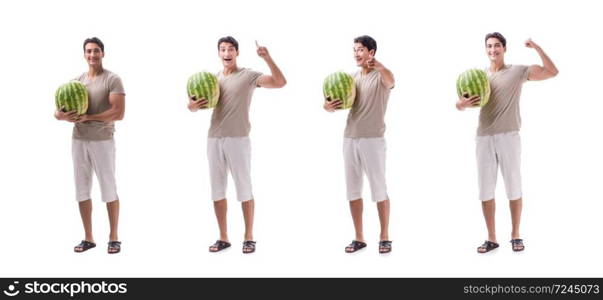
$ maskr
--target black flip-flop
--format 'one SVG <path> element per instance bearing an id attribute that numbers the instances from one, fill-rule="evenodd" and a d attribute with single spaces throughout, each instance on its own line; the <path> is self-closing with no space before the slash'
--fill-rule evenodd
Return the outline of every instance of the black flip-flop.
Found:
<path id="1" fill-rule="evenodd" d="M 247 254 L 255 252 L 256 246 L 256 242 L 254 241 L 244 241 L 243 243 L 243 247 L 242 249 L 243 253 Z"/>
<path id="2" fill-rule="evenodd" d="M 383 254 L 391 252 L 392 248 L 392 241 L 386 240 L 384 240 L 379 242 L 379 253 Z"/>
<path id="3" fill-rule="evenodd" d="M 108 242 L 108 248 L 107 250 L 109 254 L 115 254 L 120 252 L 121 248 L 121 242 L 119 241 L 112 241 Z"/>
<path id="4" fill-rule="evenodd" d="M 217 252 L 225 249 L 231 246 L 231 244 L 227 242 L 219 240 L 217 240 L 214 244 L 209 247 L 209 251 L 212 252 Z"/>
<path id="5" fill-rule="evenodd" d="M 516 252 L 524 251 L 525 247 L 522 239 L 513 239 L 509 242 L 512 244 L 512 250 Z"/>
<path id="6" fill-rule="evenodd" d="M 477 248 L 478 253 L 482 253 L 480 254 L 486 253 L 490 251 L 499 247 L 499 245 L 500 244 L 489 241 L 486 240 L 482 245 Z M 485 249 L 485 251 L 480 251 L 480 249 Z"/>
<path id="7" fill-rule="evenodd" d="M 366 243 L 354 240 L 347 246 L 346 245 L 345 252 L 348 253 L 353 253 L 357 251 L 366 247 L 367 245 Z"/>
<path id="8" fill-rule="evenodd" d="M 96 247 L 96 245 L 95 243 L 84 240 L 82 240 L 79 244 L 74 247 L 74 252 L 79 253 L 86 251 L 92 248 Z M 81 250 L 76 249 L 78 248 L 81 248 Z"/>

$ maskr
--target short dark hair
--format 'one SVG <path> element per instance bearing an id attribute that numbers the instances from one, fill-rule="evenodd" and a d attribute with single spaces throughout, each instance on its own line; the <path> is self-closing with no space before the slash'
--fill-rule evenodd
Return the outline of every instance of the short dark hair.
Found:
<path id="1" fill-rule="evenodd" d="M 370 51 L 370 50 L 374 50 L 376 54 L 377 46 L 377 44 L 375 40 L 371 37 L 367 35 L 363 35 L 363 36 L 356 37 L 354 40 L 354 43 L 360 43 Z"/>
<path id="2" fill-rule="evenodd" d="M 488 33 L 485 37 L 485 43 L 487 43 L 487 40 L 491 38 L 495 38 L 499 40 L 506 49 L 506 40 L 502 34 L 498 32 L 491 32 L 493 33 Z"/>
<path id="3" fill-rule="evenodd" d="M 100 39 L 96 37 L 91 37 L 93 38 L 88 38 L 84 41 L 83 45 L 83 49 L 85 52 L 85 48 L 88 43 L 94 43 L 98 45 L 101 49 L 102 52 L 104 52 L 104 45 Z"/>
<path id="4" fill-rule="evenodd" d="M 239 48 L 239 45 L 236 39 L 231 36 L 227 36 L 219 39 L 217 44 L 218 50 L 219 48 L 221 43 L 229 43 L 233 45 L 238 52 Z"/>

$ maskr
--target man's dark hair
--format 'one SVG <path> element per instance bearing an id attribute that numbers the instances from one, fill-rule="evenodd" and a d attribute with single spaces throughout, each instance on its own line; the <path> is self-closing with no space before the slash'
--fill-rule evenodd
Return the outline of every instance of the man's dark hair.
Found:
<path id="1" fill-rule="evenodd" d="M 485 37 L 485 43 L 487 43 L 487 40 L 491 38 L 495 38 L 499 40 L 506 49 L 506 40 L 502 34 L 498 32 L 494 32 L 492 33 L 488 33 Z"/>
<path id="2" fill-rule="evenodd" d="M 239 48 L 239 45 L 236 39 L 231 36 L 227 36 L 219 39 L 217 45 L 219 50 L 219 48 L 221 43 L 229 43 L 233 45 L 238 52 Z"/>
<path id="3" fill-rule="evenodd" d="M 99 38 L 95 37 L 91 37 L 93 38 L 88 38 L 84 41 L 83 46 L 84 52 L 85 50 L 85 48 L 88 43 L 94 43 L 98 45 L 101 49 L 101 50 L 104 54 L 104 45 L 102 41 Z"/>
<path id="4" fill-rule="evenodd" d="M 375 40 L 371 37 L 367 35 L 363 35 L 363 36 L 356 37 L 354 40 L 354 43 L 360 43 L 370 51 L 370 50 L 374 50 L 376 54 L 377 46 L 377 44 Z"/>

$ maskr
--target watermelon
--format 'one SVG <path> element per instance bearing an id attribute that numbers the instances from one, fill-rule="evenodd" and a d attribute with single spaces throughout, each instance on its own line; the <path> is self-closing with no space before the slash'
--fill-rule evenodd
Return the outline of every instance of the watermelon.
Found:
<path id="1" fill-rule="evenodd" d="M 490 95 L 490 86 L 489 82 L 488 77 L 485 71 L 478 69 L 470 69 L 460 74 L 456 82 L 457 92 L 458 96 L 468 98 L 475 96 L 479 96 L 480 100 L 479 104 L 474 107 L 483 107 L 488 103 Z"/>
<path id="2" fill-rule="evenodd" d="M 344 72 L 336 72 L 327 76 L 324 81 L 323 86 L 323 92 L 324 96 L 327 101 L 340 100 L 342 101 L 341 109 L 350 109 L 353 105 L 355 99 L 356 93 L 356 88 L 354 78 L 350 75 Z"/>
<path id="3" fill-rule="evenodd" d="M 207 72 L 203 71 L 195 74 L 189 77 L 187 84 L 187 89 L 189 97 L 194 96 L 198 99 L 204 99 L 208 100 L 207 108 L 214 108 L 217 106 L 220 94 L 219 84 L 217 78 L 214 74 Z"/>
<path id="4" fill-rule="evenodd" d="M 62 85 L 56 90 L 55 95 L 55 102 L 57 110 L 61 109 L 65 112 L 74 111 L 79 115 L 82 115 L 86 113 L 88 108 L 88 93 L 85 85 L 78 81 L 71 81 L 67 83 Z"/>

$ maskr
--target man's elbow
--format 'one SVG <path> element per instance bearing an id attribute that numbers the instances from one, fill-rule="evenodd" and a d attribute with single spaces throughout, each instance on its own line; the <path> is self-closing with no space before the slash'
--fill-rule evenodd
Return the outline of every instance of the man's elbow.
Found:
<path id="1" fill-rule="evenodd" d="M 541 79 L 547 80 L 545 79 L 550 79 L 554 77 L 558 74 L 558 70 L 554 69 L 556 70 L 547 70 L 546 74 L 545 72 L 544 74 L 544 78 Z"/>
<path id="2" fill-rule="evenodd" d="M 125 112 L 123 111 L 119 112 L 116 115 L 114 120 L 116 121 L 120 121 L 123 120 Z"/>
<path id="3" fill-rule="evenodd" d="M 287 83 L 286 79 L 284 78 L 280 80 L 279 80 L 276 82 L 275 83 L 276 88 L 280 88 L 284 87 Z"/>

